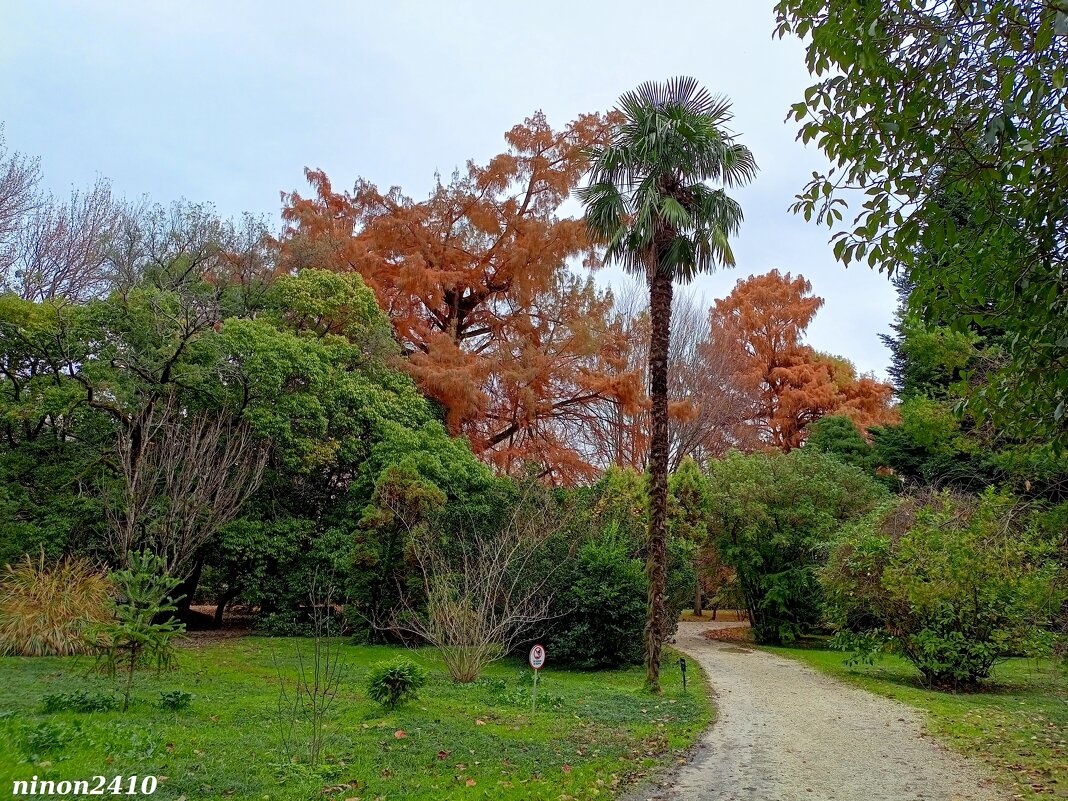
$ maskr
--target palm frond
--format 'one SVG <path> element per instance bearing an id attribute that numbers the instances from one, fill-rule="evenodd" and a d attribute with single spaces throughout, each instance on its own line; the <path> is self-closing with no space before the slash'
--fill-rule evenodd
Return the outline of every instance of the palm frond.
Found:
<path id="1" fill-rule="evenodd" d="M 717 264 L 733 265 L 734 257 L 728 243 L 742 222 L 741 208 L 720 189 L 711 188 L 709 181 L 727 187 L 743 186 L 754 178 L 757 168 L 752 153 L 724 127 L 732 118 L 729 101 L 721 95 L 712 95 L 692 77 L 682 76 L 663 82 L 646 82 L 620 97 L 617 108 L 623 119 L 609 142 L 591 155 L 590 185 L 578 194 L 587 207 L 586 222 L 592 238 L 605 246 L 605 261 L 623 265 L 630 272 L 645 272 L 655 262 L 680 280 L 690 280 L 696 273 L 714 270 Z"/>

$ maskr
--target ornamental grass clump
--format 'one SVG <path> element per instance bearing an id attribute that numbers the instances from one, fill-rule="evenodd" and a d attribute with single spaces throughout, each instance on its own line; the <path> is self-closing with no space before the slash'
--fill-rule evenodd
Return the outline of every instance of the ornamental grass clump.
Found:
<path id="1" fill-rule="evenodd" d="M 43 549 L 38 557 L 24 556 L 21 561 L 6 566 L 0 581 L 0 655 L 41 656 L 63 656 L 90 653 L 96 650 L 93 641 L 93 630 L 112 616 L 112 586 L 104 572 L 87 560 L 75 557 L 67 557 L 54 564 L 47 564 Z"/>

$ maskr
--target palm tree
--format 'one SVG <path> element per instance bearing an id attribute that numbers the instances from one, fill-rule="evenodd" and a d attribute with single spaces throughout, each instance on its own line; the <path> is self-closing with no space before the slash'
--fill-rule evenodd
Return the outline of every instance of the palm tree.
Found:
<path id="1" fill-rule="evenodd" d="M 736 232 L 743 217 L 740 206 L 720 188 L 713 188 L 708 181 L 728 187 L 748 184 L 757 170 L 752 154 L 723 127 L 732 117 L 728 100 L 711 95 L 691 77 L 678 77 L 663 83 L 647 82 L 620 97 L 617 108 L 623 118 L 607 143 L 592 150 L 590 184 L 578 193 L 586 208 L 586 225 L 592 237 L 606 248 L 605 259 L 647 279 L 650 292 L 651 329 L 648 356 L 652 424 L 649 458 L 651 509 L 648 549 L 649 607 L 646 635 L 647 687 L 654 692 L 660 692 L 659 674 L 661 646 L 669 631 L 664 597 L 667 567 L 666 524 L 668 454 L 668 367 L 673 281 L 688 282 L 697 274 L 736 263 L 727 238 Z"/>

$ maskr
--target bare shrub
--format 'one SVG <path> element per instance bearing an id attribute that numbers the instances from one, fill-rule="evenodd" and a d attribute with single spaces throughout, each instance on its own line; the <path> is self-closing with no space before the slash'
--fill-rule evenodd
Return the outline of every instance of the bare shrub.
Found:
<path id="1" fill-rule="evenodd" d="M 559 564 L 547 564 L 544 549 L 546 542 L 561 529 L 562 521 L 549 496 L 531 488 L 516 506 L 507 524 L 500 531 L 489 534 L 478 533 L 453 541 L 440 537 L 429 527 L 412 527 L 412 552 L 422 574 L 425 607 L 418 609 L 409 597 L 393 620 L 394 631 L 413 634 L 438 648 L 453 680 L 465 683 L 476 679 L 486 665 L 505 656 L 535 624 L 547 620 L 553 595 L 550 580 Z"/>
<path id="2" fill-rule="evenodd" d="M 311 652 L 307 654 L 301 640 L 295 640 L 296 676 L 288 681 L 276 654 L 275 665 L 279 683 L 278 716 L 281 750 L 287 762 L 305 762 L 314 768 L 320 763 L 326 734 L 325 725 L 336 703 L 339 688 L 348 670 L 348 665 L 341 655 L 341 640 L 331 636 L 336 634 L 333 613 L 333 588 L 329 582 L 324 585 L 317 575 L 312 578 L 309 594 L 312 634 Z"/>

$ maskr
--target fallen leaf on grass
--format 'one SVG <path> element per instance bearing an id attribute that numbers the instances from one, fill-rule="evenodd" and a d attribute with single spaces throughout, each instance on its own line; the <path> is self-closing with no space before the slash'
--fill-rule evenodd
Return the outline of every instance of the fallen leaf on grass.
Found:
<path id="1" fill-rule="evenodd" d="M 448 757 L 451 753 L 451 751 L 442 750 L 437 753 L 437 757 L 439 760 L 443 760 Z"/>
<path id="2" fill-rule="evenodd" d="M 466 786 L 475 786 L 477 783 L 475 779 L 472 778 L 468 778 L 466 782 Z"/>
<path id="3" fill-rule="evenodd" d="M 568 773 L 572 772 L 572 766 L 568 763 L 564 763 L 562 767 L 563 772 Z"/>
<path id="4" fill-rule="evenodd" d="M 486 725 L 485 721 L 480 719 L 475 719 L 475 724 L 480 726 L 485 725 Z"/>
<path id="5" fill-rule="evenodd" d="M 400 739 L 405 738 L 409 735 L 402 729 L 394 732 L 394 737 Z"/>

